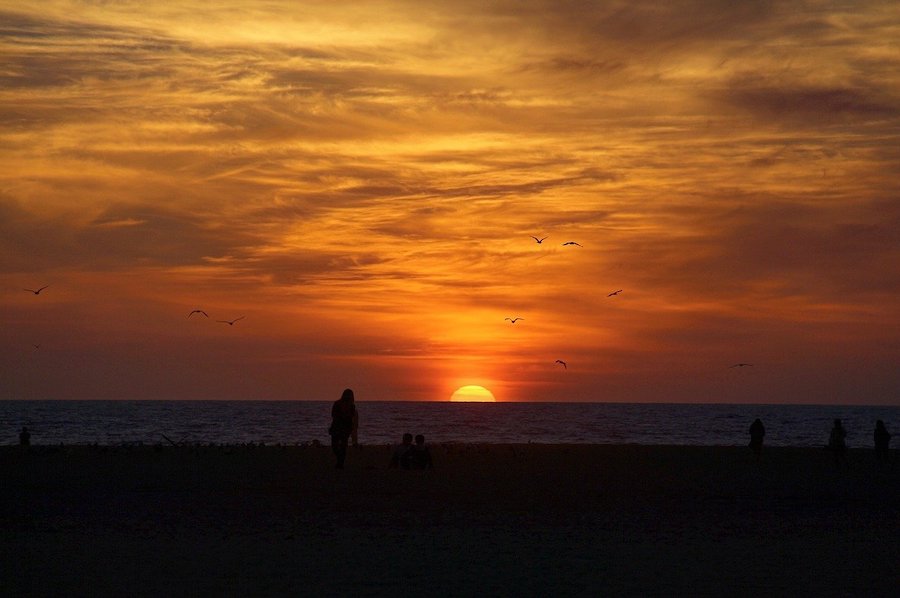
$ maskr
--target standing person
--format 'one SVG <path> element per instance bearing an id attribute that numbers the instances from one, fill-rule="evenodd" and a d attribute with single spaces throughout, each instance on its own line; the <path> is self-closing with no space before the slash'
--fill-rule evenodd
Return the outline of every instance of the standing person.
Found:
<path id="1" fill-rule="evenodd" d="M 23 426 L 19 434 L 19 443 L 21 447 L 29 448 L 30 444 L 30 437 L 31 435 L 27 427 Z"/>
<path id="2" fill-rule="evenodd" d="M 765 429 L 761 421 L 758 417 L 751 425 L 749 429 L 750 439 L 749 445 L 752 451 L 758 460 L 760 456 L 764 437 L 765 435 Z"/>
<path id="3" fill-rule="evenodd" d="M 836 464 L 839 464 L 845 454 L 847 449 L 845 440 L 846 438 L 846 431 L 843 427 L 840 419 L 835 419 L 833 427 L 830 433 L 829 440 L 827 448 L 833 452 Z"/>
<path id="4" fill-rule="evenodd" d="M 878 464 L 885 463 L 885 464 L 889 463 L 889 444 L 891 435 L 887 430 L 883 421 L 881 420 L 877 420 L 874 432 L 874 441 L 876 461 Z"/>
<path id="5" fill-rule="evenodd" d="M 334 402 L 331 411 L 332 421 L 329 431 L 331 437 L 332 449 L 336 457 L 336 469 L 343 469 L 347 451 L 349 438 L 352 434 L 355 438 L 355 431 L 358 424 L 358 418 L 353 391 L 348 388 L 343 391 L 340 399 Z"/>

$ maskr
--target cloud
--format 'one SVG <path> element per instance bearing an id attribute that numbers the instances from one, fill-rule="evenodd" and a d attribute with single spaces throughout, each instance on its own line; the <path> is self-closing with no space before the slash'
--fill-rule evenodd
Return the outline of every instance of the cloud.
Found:
<path id="1" fill-rule="evenodd" d="M 330 3 L 245 2 L 103 3 L 50 0 L 38 6 L 19 4 L 0 14 L 0 271 L 13 278 L 51 272 L 77 287 L 84 314 L 123 303 L 156 316 L 189 302 L 255 314 L 241 330 L 260 348 L 269 334 L 304 347 L 304 358 L 321 370 L 342 344 L 371 371 L 397 373 L 383 347 L 429 348 L 435 375 L 462 376 L 467 350 L 487 364 L 493 355 L 530 372 L 538 350 L 570 349 L 592 374 L 684 370 L 715 350 L 772 336 L 801 351 L 806 342 L 797 327 L 823 325 L 822 338 L 850 340 L 854 322 L 875 340 L 869 321 L 890 313 L 898 284 L 897 140 L 896 8 L 878 4 L 682 1 L 671 3 L 562 1 L 380 3 L 350 11 Z M 515 343 L 493 321 L 513 310 L 527 312 Z M 123 337 L 140 330 L 144 320 L 110 320 L 102 332 Z M 559 244 L 571 238 L 585 245 L 571 252 Z M 305 336 L 305 325 L 321 330 L 318 339 Z M 624 295 L 607 301 L 606 293 L 619 287 Z M 538 247 L 528 235 L 551 236 Z"/>
<path id="2" fill-rule="evenodd" d="M 861 88 L 776 85 L 770 84 L 763 78 L 748 77 L 732 82 L 722 97 L 727 103 L 763 118 L 776 118 L 788 120 L 800 120 L 807 123 L 829 124 L 848 120 L 897 119 L 900 115 L 897 99 L 884 96 L 883 90 Z"/>

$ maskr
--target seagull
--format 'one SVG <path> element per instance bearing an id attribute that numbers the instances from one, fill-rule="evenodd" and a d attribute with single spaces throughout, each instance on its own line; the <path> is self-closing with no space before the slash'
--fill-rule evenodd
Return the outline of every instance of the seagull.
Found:
<path id="1" fill-rule="evenodd" d="M 45 289 L 50 285 L 46 285 L 36 290 L 32 289 L 23 289 L 23 290 L 31 292 L 36 295 L 38 295 Z"/>
<path id="2" fill-rule="evenodd" d="M 195 309 L 189 313 L 188 317 L 192 317 L 191 316 L 196 313 L 199 313 L 209 318 L 208 314 L 203 310 L 199 309 Z"/>
<path id="3" fill-rule="evenodd" d="M 524 318 L 518 317 L 513 318 L 507 317 L 506 316 L 505 320 L 509 320 L 512 324 L 516 324 L 514 323 L 519 320 L 524 320 Z"/>
<path id="4" fill-rule="evenodd" d="M 746 363 L 738 363 L 728 367 L 730 368 L 741 367 L 751 366 L 754 364 Z"/>
<path id="5" fill-rule="evenodd" d="M 535 240 L 537 244 L 541 244 L 547 238 L 546 236 L 542 238 L 538 238 L 534 236 L 531 236 L 531 238 Z"/>
<path id="6" fill-rule="evenodd" d="M 610 297 L 618 295 L 619 293 L 623 291 L 623 289 L 619 289 L 608 294 L 607 297 Z"/>
<path id="7" fill-rule="evenodd" d="M 33 344 L 33 346 L 35 350 L 40 349 L 41 345 L 39 344 Z"/>
<path id="8" fill-rule="evenodd" d="M 576 242 L 572 241 L 569 241 L 562 244 L 563 246 L 572 245 L 583 247 L 583 246 Z"/>
<path id="9" fill-rule="evenodd" d="M 233 326 L 235 322 L 236 322 L 245 318 L 245 316 L 241 316 L 233 320 L 217 320 L 217 322 L 224 323 L 229 324 L 227 325 Z"/>
<path id="10" fill-rule="evenodd" d="M 567 364 L 565 361 L 558 359 L 554 362 L 563 365 L 564 369 L 567 369 Z"/>

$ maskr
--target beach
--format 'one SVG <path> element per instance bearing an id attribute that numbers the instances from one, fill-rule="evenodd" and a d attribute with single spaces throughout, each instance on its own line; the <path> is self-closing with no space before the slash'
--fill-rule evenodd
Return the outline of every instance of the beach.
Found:
<path id="1" fill-rule="evenodd" d="M 350 451 L 345 470 L 336 470 L 328 446 L 168 446 L 0 448 L 3 484 L 0 493 L 2 595 L 137 595 L 259 595 L 380 596 L 406 594 L 462 596 L 735 595 L 889 596 L 900 586 L 900 473 L 897 466 L 876 467 L 872 450 L 853 449 L 838 467 L 825 449 L 766 447 L 758 462 L 746 447 L 643 446 L 639 445 L 447 444 L 432 446 L 435 468 L 429 471 L 389 469 L 390 447 L 369 445 Z"/>

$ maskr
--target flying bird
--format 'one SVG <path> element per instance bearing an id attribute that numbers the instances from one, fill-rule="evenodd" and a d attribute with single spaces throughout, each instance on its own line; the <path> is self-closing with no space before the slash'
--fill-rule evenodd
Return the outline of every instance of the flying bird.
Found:
<path id="1" fill-rule="evenodd" d="M 546 236 L 542 238 L 538 238 L 534 236 L 531 236 L 531 238 L 535 240 L 537 244 L 541 244 L 547 238 Z"/>
<path id="2" fill-rule="evenodd" d="M 620 289 L 609 293 L 607 296 L 608 297 L 616 296 L 617 295 L 624 290 L 622 289 Z"/>
<path id="3" fill-rule="evenodd" d="M 513 318 L 507 317 L 506 316 L 505 320 L 509 320 L 512 324 L 516 324 L 514 323 L 519 320 L 524 320 L 524 318 L 518 317 Z"/>
<path id="4" fill-rule="evenodd" d="M 730 368 L 743 367 L 751 366 L 754 364 L 748 363 L 738 363 L 728 367 Z"/>
<path id="5" fill-rule="evenodd" d="M 22 290 L 31 292 L 36 295 L 38 295 L 45 289 L 50 285 L 46 285 L 36 290 L 27 288 Z"/>
<path id="6" fill-rule="evenodd" d="M 554 362 L 563 365 L 564 369 L 567 369 L 567 364 L 565 361 L 558 359 Z"/>
<path id="7" fill-rule="evenodd" d="M 578 243 L 574 241 L 567 241 L 569 242 L 565 242 L 561 245 L 565 246 L 569 245 L 573 245 L 581 247 L 584 247 Z"/>
<path id="8" fill-rule="evenodd" d="M 245 316 L 241 316 L 232 320 L 217 320 L 217 322 L 224 323 L 229 324 L 227 325 L 233 326 L 235 322 L 236 322 L 245 318 Z"/>
<path id="9" fill-rule="evenodd" d="M 203 310 L 198 309 L 194 309 L 196 310 L 192 310 L 187 317 L 191 317 L 193 314 L 198 313 L 203 315 L 209 318 L 208 314 Z"/>

